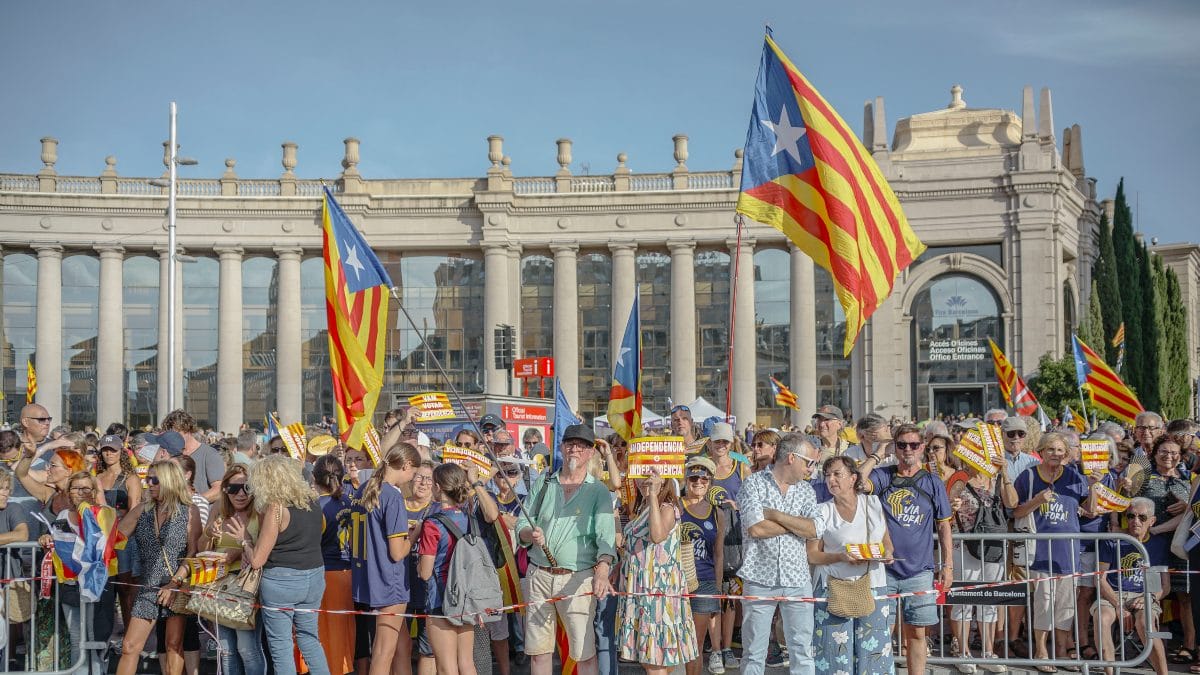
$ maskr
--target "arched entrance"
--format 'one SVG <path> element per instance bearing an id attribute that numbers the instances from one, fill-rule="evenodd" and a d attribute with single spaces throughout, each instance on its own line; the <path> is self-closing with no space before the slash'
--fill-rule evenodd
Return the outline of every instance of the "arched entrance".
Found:
<path id="1" fill-rule="evenodd" d="M 987 283 L 972 275 L 956 272 L 939 276 L 925 283 L 915 296 L 910 313 L 912 317 L 912 358 L 914 415 L 919 419 L 942 416 L 981 416 L 987 408 L 1001 406 L 1001 396 L 996 384 L 994 367 L 988 342 L 989 337 L 1004 348 L 1001 305 L 996 293 Z"/>

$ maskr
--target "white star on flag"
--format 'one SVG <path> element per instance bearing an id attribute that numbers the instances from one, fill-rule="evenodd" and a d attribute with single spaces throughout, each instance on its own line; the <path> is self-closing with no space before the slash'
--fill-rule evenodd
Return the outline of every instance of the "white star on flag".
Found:
<path id="1" fill-rule="evenodd" d="M 799 140 L 805 135 L 806 131 L 805 127 L 791 126 L 786 106 L 782 106 L 780 121 L 774 124 L 771 120 L 760 120 L 760 122 L 774 133 L 776 140 L 771 156 L 773 157 L 781 152 L 786 151 L 799 164 L 803 165 L 803 161 L 798 144 Z"/>
<path id="2" fill-rule="evenodd" d="M 632 351 L 631 348 L 625 347 L 620 347 L 617 359 L 617 365 L 624 367 L 624 356 L 628 353 Z"/>
<path id="3" fill-rule="evenodd" d="M 364 267 L 360 260 L 358 259 L 356 247 L 352 245 L 349 248 L 349 253 L 344 262 L 344 267 L 349 267 L 354 269 L 356 274 L 356 279 L 361 279 L 361 274 L 364 268 Z"/>

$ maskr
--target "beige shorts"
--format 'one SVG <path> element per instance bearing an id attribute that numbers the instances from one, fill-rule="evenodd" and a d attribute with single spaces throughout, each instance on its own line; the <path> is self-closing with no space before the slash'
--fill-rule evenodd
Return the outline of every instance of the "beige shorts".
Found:
<path id="1" fill-rule="evenodd" d="M 596 603 L 593 596 L 574 597 L 553 603 L 538 602 L 547 598 L 573 595 L 592 590 L 593 571 L 589 569 L 568 574 L 554 575 L 532 564 L 527 578 L 529 585 L 526 601 L 532 604 L 526 609 L 525 653 L 531 657 L 555 652 L 555 631 L 557 619 L 561 618 L 569 641 L 569 655 L 577 662 L 585 661 L 596 655 L 596 638 L 593 623 Z"/>
<path id="2" fill-rule="evenodd" d="M 1097 602 L 1092 606 L 1091 611 L 1094 616 L 1098 616 L 1100 611 L 1105 608 L 1116 611 L 1109 601 L 1103 598 L 1099 598 Z M 1162 613 L 1162 608 L 1159 600 L 1152 597 L 1152 603 L 1151 612 L 1154 618 L 1156 624 Z M 1140 599 L 1144 596 L 1139 593 L 1132 597 L 1127 596 L 1124 601 L 1125 609 L 1131 613 L 1139 610 L 1130 607 L 1130 603 L 1135 599 Z"/>

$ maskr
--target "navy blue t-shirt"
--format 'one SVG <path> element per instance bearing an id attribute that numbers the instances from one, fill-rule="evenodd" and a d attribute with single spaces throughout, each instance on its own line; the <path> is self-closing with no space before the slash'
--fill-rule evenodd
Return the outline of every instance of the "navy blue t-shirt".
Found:
<path id="1" fill-rule="evenodd" d="M 352 508 L 349 496 L 343 493 L 338 499 L 330 495 L 322 495 L 319 500 L 323 516 L 323 528 L 321 540 L 321 546 L 325 570 L 330 571 L 343 571 L 351 569 L 351 556 Z"/>
<path id="2" fill-rule="evenodd" d="M 1108 532 L 1111 514 L 1103 513 L 1090 518 L 1080 518 L 1079 531 L 1083 533 L 1095 533 Z M 1097 482 L 1115 491 L 1118 478 L 1114 473 L 1109 471 Z M 1082 552 L 1091 552 L 1095 550 L 1095 541 L 1086 539 L 1081 542 Z"/>
<path id="3" fill-rule="evenodd" d="M 682 545 L 690 543 L 693 547 L 696 573 L 699 581 L 715 581 L 715 550 L 717 535 L 717 510 L 711 503 L 703 500 L 694 507 L 699 513 L 693 513 L 688 506 L 684 507 L 681 519 Z"/>
<path id="4" fill-rule="evenodd" d="M 1062 466 L 1056 476 L 1044 476 L 1043 471 L 1048 469 L 1043 464 L 1029 468 L 1018 477 L 1015 483 L 1019 503 L 1026 503 L 1047 488 L 1052 488 L 1056 497 L 1054 501 L 1043 504 L 1032 512 L 1038 533 L 1077 533 L 1081 530 L 1078 515 L 1079 506 L 1089 497 L 1090 487 L 1085 477 L 1077 470 L 1069 466 Z M 1056 541 L 1038 541 L 1034 560 L 1029 569 L 1036 571 L 1060 573 L 1076 573 L 1080 568 L 1079 554 L 1080 548 L 1078 540 L 1060 540 Z"/>
<path id="5" fill-rule="evenodd" d="M 1112 573 L 1105 576 L 1106 582 L 1114 589 L 1132 593 L 1142 593 L 1144 589 L 1144 578 L 1145 570 L 1142 566 L 1141 554 L 1132 547 L 1124 544 L 1119 547 L 1117 541 L 1101 541 L 1098 547 L 1097 564 L 1104 563 L 1108 565 L 1108 570 L 1123 570 L 1118 573 Z M 1142 542 L 1149 557 L 1148 566 L 1165 565 L 1168 551 L 1153 536 Z"/>
<path id="6" fill-rule="evenodd" d="M 882 502 L 896 561 L 888 567 L 888 573 L 896 579 L 905 580 L 935 568 L 934 545 L 938 535 L 934 523 L 950 519 L 952 514 L 945 486 L 937 477 L 927 471 L 919 471 L 912 486 L 895 486 L 898 477 L 896 466 L 873 469 L 869 477 L 874 492 Z M 910 479 L 900 478 L 906 484 Z"/>

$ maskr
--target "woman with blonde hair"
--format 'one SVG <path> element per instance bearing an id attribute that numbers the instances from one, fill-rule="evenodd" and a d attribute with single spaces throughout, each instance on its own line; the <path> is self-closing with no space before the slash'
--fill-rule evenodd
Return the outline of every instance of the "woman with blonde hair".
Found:
<path id="1" fill-rule="evenodd" d="M 186 616 L 173 613 L 168 609 L 177 590 L 188 576 L 190 570 L 180 562 L 195 553 L 194 542 L 199 539 L 201 527 L 200 514 L 190 500 L 190 489 L 178 464 L 165 460 L 152 463 L 145 478 L 148 487 L 141 502 L 134 506 L 119 523 L 120 532 L 135 539 L 141 559 L 144 584 L 135 599 L 123 642 L 121 658 L 117 668 L 118 675 L 134 675 L 139 664 L 140 654 L 155 623 L 161 618 L 166 620 L 166 675 L 180 675 L 184 666 L 183 642 Z"/>
<path id="2" fill-rule="evenodd" d="M 293 637 L 312 675 L 330 675 L 319 635 L 317 614 L 325 588 L 323 559 L 320 544 L 323 520 L 316 493 L 303 477 L 301 464 L 287 456 L 276 454 L 262 459 L 250 468 L 248 483 L 261 519 L 260 531 L 256 543 L 245 538 L 246 530 L 231 520 L 231 534 L 242 541 L 245 561 L 254 569 L 262 569 L 259 591 L 262 608 L 260 612 L 275 673 L 279 675 L 296 675 L 296 665 L 293 653 Z"/>
<path id="3" fill-rule="evenodd" d="M 261 528 L 261 518 L 253 509 L 253 498 L 248 486 L 249 470 L 244 464 L 233 464 L 221 478 L 221 496 L 215 516 L 211 516 L 202 543 L 205 549 L 224 553 L 228 574 L 237 574 L 241 565 L 243 553 L 243 541 L 255 542 Z M 262 648 L 261 621 L 252 630 L 238 630 L 218 625 L 217 630 L 223 674 L 228 675 L 262 675 L 267 667 Z"/>
<path id="4" fill-rule="evenodd" d="M 417 450 L 411 445 L 400 443 L 391 448 L 355 497 L 351 498 L 357 538 L 352 544 L 352 585 L 354 601 L 365 608 L 381 612 L 375 619 L 375 633 L 370 656 L 370 675 L 389 675 L 400 634 L 406 625 L 402 615 L 410 597 L 408 578 L 409 555 L 411 548 L 407 513 L 403 491 L 408 491 L 421 458 Z"/>

